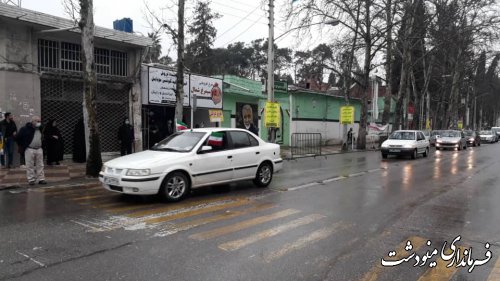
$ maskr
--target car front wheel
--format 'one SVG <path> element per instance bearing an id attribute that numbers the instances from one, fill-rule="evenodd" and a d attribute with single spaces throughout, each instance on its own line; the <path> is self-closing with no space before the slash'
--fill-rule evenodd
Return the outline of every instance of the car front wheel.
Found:
<path id="1" fill-rule="evenodd" d="M 418 149 L 415 149 L 412 154 L 411 157 L 412 159 L 416 159 L 418 155 L 417 150 Z"/>
<path id="2" fill-rule="evenodd" d="M 273 169 L 271 164 L 267 162 L 263 162 L 259 167 L 257 171 L 256 176 L 254 180 L 254 184 L 260 187 L 267 187 L 271 182 L 273 175 Z"/>
<path id="3" fill-rule="evenodd" d="M 188 193 L 190 189 L 190 184 L 185 174 L 178 172 L 174 172 L 169 174 L 164 181 L 161 192 L 163 196 L 167 201 L 174 202 L 182 200 Z"/>

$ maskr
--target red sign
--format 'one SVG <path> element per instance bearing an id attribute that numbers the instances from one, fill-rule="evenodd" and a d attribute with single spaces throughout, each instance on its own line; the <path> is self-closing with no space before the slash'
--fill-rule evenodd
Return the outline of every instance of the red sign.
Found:
<path id="1" fill-rule="evenodd" d="M 415 112 L 415 108 L 413 104 L 413 103 L 410 102 L 408 105 L 408 106 L 407 110 L 409 114 L 414 114 Z"/>

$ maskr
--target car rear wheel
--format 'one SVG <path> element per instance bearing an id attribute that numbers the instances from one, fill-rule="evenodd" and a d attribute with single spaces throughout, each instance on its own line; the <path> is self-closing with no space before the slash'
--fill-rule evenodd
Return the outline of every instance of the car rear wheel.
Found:
<path id="1" fill-rule="evenodd" d="M 427 157 L 429 154 L 429 150 L 428 146 L 425 150 L 424 154 L 423 152 L 423 157 Z"/>
<path id="2" fill-rule="evenodd" d="M 185 174 L 178 172 L 173 172 L 167 176 L 163 183 L 162 189 L 161 191 L 163 196 L 167 201 L 174 202 L 182 200 L 189 192 L 190 188 L 190 184 Z"/>
<path id="3" fill-rule="evenodd" d="M 259 167 L 257 171 L 255 179 L 253 180 L 254 184 L 260 187 L 267 187 L 271 182 L 273 175 L 273 170 L 272 165 L 268 162 L 263 162 Z"/>

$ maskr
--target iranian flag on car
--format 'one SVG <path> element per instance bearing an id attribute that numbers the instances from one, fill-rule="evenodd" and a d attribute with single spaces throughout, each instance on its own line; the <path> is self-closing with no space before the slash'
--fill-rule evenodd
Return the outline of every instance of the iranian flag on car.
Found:
<path id="1" fill-rule="evenodd" d="M 177 121 L 176 128 L 177 131 L 188 129 L 187 125 L 184 123 L 180 121 Z"/>
<path id="2" fill-rule="evenodd" d="M 223 144 L 223 133 L 219 132 L 213 132 L 209 137 L 208 141 L 208 145 L 213 146 L 222 146 Z"/>

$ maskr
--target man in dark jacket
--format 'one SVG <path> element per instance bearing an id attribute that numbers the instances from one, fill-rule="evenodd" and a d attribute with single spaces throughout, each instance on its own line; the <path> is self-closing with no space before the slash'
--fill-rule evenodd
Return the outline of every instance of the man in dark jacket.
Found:
<path id="1" fill-rule="evenodd" d="M 130 125 L 129 119 L 125 118 L 123 123 L 119 128 L 118 135 L 118 139 L 120 143 L 121 147 L 121 156 L 125 155 L 133 153 L 132 152 L 132 145 L 134 141 L 134 131 L 132 125 Z"/>
<path id="2" fill-rule="evenodd" d="M 27 176 L 28 183 L 32 185 L 36 184 L 37 179 L 39 184 L 46 184 L 44 173 L 42 142 L 43 138 L 42 134 L 40 117 L 36 116 L 32 116 L 32 122 L 26 124 L 19 132 L 16 139 L 19 145 L 24 148 L 25 160 L 26 160 Z"/>
<path id="3" fill-rule="evenodd" d="M 13 163 L 14 143 L 14 139 L 16 136 L 17 131 L 17 127 L 10 112 L 6 112 L 4 120 L 0 122 L 0 127 L 2 134 L 4 138 L 4 157 L 1 158 L 1 164 L 7 168 L 11 168 Z"/>

